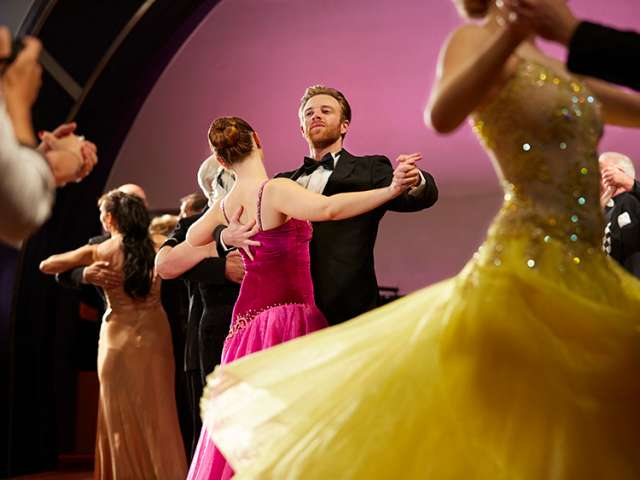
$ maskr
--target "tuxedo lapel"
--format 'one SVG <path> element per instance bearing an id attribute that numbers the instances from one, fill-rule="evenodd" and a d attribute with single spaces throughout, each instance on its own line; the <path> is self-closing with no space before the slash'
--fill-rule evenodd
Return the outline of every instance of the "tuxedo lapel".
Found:
<path id="1" fill-rule="evenodd" d="M 325 187 L 322 193 L 325 195 L 331 195 L 338 192 L 336 190 L 352 173 L 356 165 L 356 157 L 352 156 L 350 153 L 343 149 L 340 154 L 340 156 L 334 171 L 329 178 Z"/>
<path id="2" fill-rule="evenodd" d="M 290 179 L 294 181 L 297 181 L 298 178 L 303 175 L 305 171 L 304 169 L 304 165 L 295 170 L 289 176 Z"/>

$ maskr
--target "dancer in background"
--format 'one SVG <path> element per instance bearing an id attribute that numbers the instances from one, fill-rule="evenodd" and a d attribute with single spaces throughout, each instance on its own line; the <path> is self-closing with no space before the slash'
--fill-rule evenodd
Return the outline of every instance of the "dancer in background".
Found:
<path id="1" fill-rule="evenodd" d="M 95 479 L 135 478 L 176 480 L 183 479 L 186 472 L 186 460 L 178 423 L 174 393 L 174 362 L 168 321 L 160 303 L 160 281 L 154 274 L 153 264 L 155 252 L 148 231 L 150 218 L 142 199 L 116 190 L 103 195 L 99 201 L 101 223 L 111 238 L 97 245 L 86 245 L 74 251 L 52 256 L 42 262 L 40 268 L 44 273 L 53 274 L 98 261 L 105 261 L 122 276 L 122 286 L 104 289 L 108 307 L 103 319 L 98 350 L 98 372 L 100 383 L 100 392 L 96 448 Z"/>
<path id="2" fill-rule="evenodd" d="M 639 405 L 640 399 L 640 283 L 602 252 L 603 218 L 599 203 L 600 193 L 597 150 L 603 123 L 640 127 L 640 103 L 637 96 L 597 81 L 583 81 L 568 74 L 562 63 L 548 58 L 537 48 L 528 25 L 504 14 L 493 1 L 483 0 L 456 1 L 462 12 L 482 22 L 465 24 L 452 33 L 443 49 L 427 117 L 438 132 L 451 132 L 469 118 L 494 164 L 505 192 L 505 202 L 491 226 L 485 242 L 460 274 L 351 321 L 221 367 L 210 378 L 205 395 L 204 422 L 215 442 L 236 471 L 236 478 L 365 479 L 373 478 L 519 480 L 597 478 L 636 479 L 640 474 Z"/>
<path id="3" fill-rule="evenodd" d="M 309 252 L 312 230 L 309 220 L 316 222 L 347 219 L 375 209 L 397 197 L 416 180 L 404 175 L 414 170 L 419 155 L 409 156 L 405 164 L 398 169 L 392 185 L 373 190 L 339 194 L 328 197 L 308 191 L 294 182 L 285 178 L 269 180 L 264 165 L 264 156 L 259 137 L 247 122 L 237 117 L 223 117 L 215 120 L 209 131 L 210 144 L 218 160 L 224 167 L 233 171 L 237 179 L 232 191 L 222 200 L 213 205 L 189 230 L 187 237 L 189 243 L 195 246 L 205 245 L 212 241 L 212 233 L 217 225 L 228 223 L 227 212 L 238 212 L 236 220 L 250 226 L 255 223 L 257 232 L 252 241 L 262 244 L 255 251 L 255 255 L 242 251 L 246 269 L 238 300 L 234 308 L 231 328 L 224 346 L 221 363 L 226 364 L 251 353 L 266 349 L 326 327 L 326 320 L 315 304 L 311 279 Z M 190 467 L 189 479 L 229 479 L 234 475 L 232 471 L 203 428 L 196 455 Z"/>
<path id="4" fill-rule="evenodd" d="M 202 428 L 199 405 L 206 377 L 220 361 L 224 342 L 230 326 L 233 307 L 237 299 L 244 268 L 239 254 L 233 253 L 224 258 L 217 257 L 214 243 L 199 247 L 192 247 L 185 240 L 188 228 L 201 217 L 203 212 L 181 207 L 181 211 L 190 211 L 192 215 L 181 218 L 177 226 L 162 246 L 156 257 L 156 270 L 165 281 L 179 281 L 186 286 L 188 301 L 188 317 L 186 322 L 182 366 L 187 390 L 190 436 L 187 442 L 190 460 L 193 456 Z M 233 175 L 221 168 L 214 158 L 208 158 L 198 170 L 198 182 L 207 201 L 211 203 L 220 196 L 225 195 L 233 184 Z M 205 201 L 202 209 L 208 207 Z"/>

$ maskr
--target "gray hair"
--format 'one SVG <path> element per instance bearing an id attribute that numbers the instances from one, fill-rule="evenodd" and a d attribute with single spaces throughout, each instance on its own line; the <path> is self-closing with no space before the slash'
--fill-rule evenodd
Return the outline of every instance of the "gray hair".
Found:
<path id="1" fill-rule="evenodd" d="M 231 189 L 235 182 L 235 174 L 224 168 L 216 161 L 215 156 L 212 155 L 202 163 L 198 171 L 198 183 L 202 191 L 209 201 L 210 206 L 218 199 L 224 197 Z"/>
<path id="2" fill-rule="evenodd" d="M 623 154 L 616 152 L 603 152 L 599 158 L 599 162 L 602 162 L 608 160 L 612 161 L 615 165 L 618 165 L 629 177 L 635 178 L 635 169 L 632 160 L 627 156 Z"/>

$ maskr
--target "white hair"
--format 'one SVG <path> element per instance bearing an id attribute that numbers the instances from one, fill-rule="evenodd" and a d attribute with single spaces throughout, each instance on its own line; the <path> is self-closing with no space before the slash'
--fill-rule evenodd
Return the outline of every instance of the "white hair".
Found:
<path id="1" fill-rule="evenodd" d="M 623 154 L 616 152 L 603 152 L 599 157 L 599 162 L 601 163 L 608 160 L 621 167 L 624 172 L 630 177 L 635 178 L 635 169 L 632 160 L 627 156 Z"/>
<path id="2" fill-rule="evenodd" d="M 198 171 L 198 183 L 202 191 L 209 201 L 210 207 L 215 201 L 224 196 L 231 190 L 235 182 L 235 174 L 221 166 L 216 160 L 214 154 L 205 160 L 201 165 Z"/>

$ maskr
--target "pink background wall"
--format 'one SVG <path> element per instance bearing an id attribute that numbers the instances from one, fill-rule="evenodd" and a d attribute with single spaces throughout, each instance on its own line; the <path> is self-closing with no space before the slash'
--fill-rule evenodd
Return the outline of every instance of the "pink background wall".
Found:
<path id="1" fill-rule="evenodd" d="M 405 215 L 389 214 L 383 221 L 377 247 L 377 267 L 380 284 L 399 286 L 404 293 L 456 273 L 480 243 L 485 229 L 499 204 L 501 195 L 494 171 L 468 127 L 444 138 L 424 127 L 422 114 L 433 79 L 439 48 L 446 36 L 461 21 L 449 0 L 326 0 L 314 3 L 308 0 L 223 0 L 206 18 L 175 57 L 150 94 L 128 136 L 112 172 L 108 187 L 131 181 L 141 183 L 147 190 L 152 208 L 176 207 L 179 197 L 196 189 L 195 174 L 200 161 L 209 154 L 205 133 L 212 119 L 221 115 L 244 116 L 263 136 L 269 173 L 295 168 L 307 152 L 306 144 L 300 135 L 296 113 L 300 96 L 308 85 L 321 83 L 337 87 L 347 95 L 355 113 L 345 147 L 355 154 L 380 153 L 393 158 L 399 153 L 421 151 L 425 155 L 422 166 L 436 177 L 442 198 L 434 208 L 418 214 Z M 576 0 L 570 3 L 579 16 L 623 27 L 640 29 L 640 4 L 635 0 Z M 601 149 L 615 149 L 640 159 L 640 142 L 635 131 L 608 128 Z M 550 48 L 555 55 L 564 56 L 562 49 Z"/>

